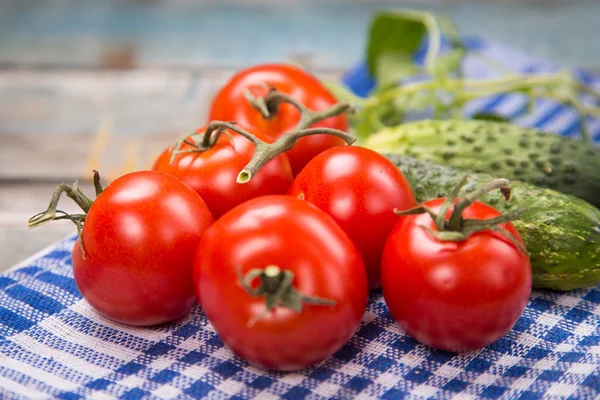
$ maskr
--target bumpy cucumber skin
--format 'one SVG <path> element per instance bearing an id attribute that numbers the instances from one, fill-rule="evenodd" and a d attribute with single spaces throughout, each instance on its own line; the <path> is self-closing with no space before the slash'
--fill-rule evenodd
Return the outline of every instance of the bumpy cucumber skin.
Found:
<path id="1" fill-rule="evenodd" d="M 401 154 L 463 169 L 500 176 L 510 180 L 517 179 L 542 187 L 546 187 L 560 192 L 574 195 L 600 208 L 600 149 L 592 147 L 582 141 L 517 126 L 512 124 L 489 121 L 463 120 L 424 120 L 382 130 L 367 139 L 363 146 L 382 152 Z"/>
<path id="2" fill-rule="evenodd" d="M 593 286 L 600 282 L 600 210 L 588 203 L 575 197 L 515 180 L 511 181 L 512 187 L 512 199 L 508 202 L 504 201 L 499 191 L 488 194 L 481 200 L 503 213 L 517 209 L 528 208 L 528 212 L 512 223 L 520 233 L 530 255 L 533 277 L 533 287 L 560 290 L 564 291 Z M 466 173 L 454 168 L 408 157 L 386 154 L 401 170 L 413 188 L 418 202 L 446 196 Z M 476 187 L 493 179 L 490 175 L 469 172 L 469 181 L 464 190 L 471 191 Z"/>

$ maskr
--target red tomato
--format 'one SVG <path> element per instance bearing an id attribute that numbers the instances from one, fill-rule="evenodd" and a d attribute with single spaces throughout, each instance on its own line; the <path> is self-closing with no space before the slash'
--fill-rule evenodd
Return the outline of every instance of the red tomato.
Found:
<path id="1" fill-rule="evenodd" d="M 295 107 L 289 104 L 281 104 L 274 117 L 269 119 L 263 118 L 260 112 L 254 108 L 246 98 L 243 92 L 247 89 L 256 97 L 266 96 L 269 90 L 264 84 L 290 96 L 310 109 L 317 111 L 321 111 L 329 108 L 337 103 L 337 99 L 317 78 L 306 71 L 289 65 L 281 64 L 265 64 L 242 70 L 232 77 L 218 93 L 213 101 L 208 120 L 235 121 L 243 126 L 255 127 L 259 131 L 265 133 L 275 140 L 285 133 L 294 129 L 300 118 L 300 113 Z M 344 141 L 337 137 L 323 134 L 310 136 L 300 139 L 293 149 L 287 152 L 294 174 L 297 175 L 300 171 L 314 156 L 331 147 L 345 145 Z M 342 115 L 326 119 L 311 126 L 338 129 L 344 131 L 348 131 L 348 120 Z"/>
<path id="2" fill-rule="evenodd" d="M 365 309 L 368 294 L 365 268 L 356 248 L 332 218 L 311 204 L 288 196 L 265 196 L 248 201 L 228 212 L 209 228 L 199 246 L 194 263 L 194 282 L 201 307 L 221 339 L 235 354 L 260 367 L 279 370 L 297 370 L 323 361 L 343 346 L 350 338 L 358 327 Z M 335 305 L 318 305 L 305 303 L 302 310 L 298 312 L 280 305 L 263 315 L 266 309 L 265 296 L 252 297 L 239 283 L 236 268 L 244 275 L 253 269 L 263 269 L 271 264 L 295 275 L 291 285 L 301 294 L 335 301 Z"/>
<path id="3" fill-rule="evenodd" d="M 283 154 L 278 156 L 263 166 L 260 170 L 248 183 L 240 184 L 236 182 L 237 175 L 251 159 L 254 151 L 254 146 L 251 141 L 236 133 L 231 131 L 232 142 L 226 135 L 222 134 L 214 146 L 206 151 L 189 153 L 181 153 L 170 163 L 171 156 L 173 151 L 172 147 L 167 148 L 156 160 L 152 169 L 174 175 L 192 187 L 204 200 L 213 214 L 217 218 L 237 205 L 255 197 L 272 194 L 284 194 L 293 180 L 292 172 L 287 156 Z M 254 130 L 253 134 L 262 140 L 268 139 L 262 134 Z M 193 146 L 183 143 L 181 150 L 191 149 Z M 206 127 L 197 131 L 201 134 L 205 131 Z"/>
<path id="4" fill-rule="evenodd" d="M 384 298 L 393 317 L 408 334 L 420 342 L 438 349 L 457 352 L 479 349 L 492 343 L 506 334 L 514 325 L 523 311 L 530 295 L 532 281 L 530 264 L 527 256 L 505 236 L 498 232 L 484 231 L 473 234 L 463 241 L 457 242 L 437 240 L 420 225 L 436 230 L 434 220 L 427 214 L 404 216 L 391 233 L 384 250 L 382 265 L 382 286 Z M 486 219 L 498 217 L 500 213 L 493 208 L 477 201 L 463 211 L 463 218 Z M 436 199 L 423 203 L 438 213 L 444 200 Z M 511 223 L 500 225 L 508 231 L 522 244 L 521 238 Z"/>
<path id="5" fill-rule="evenodd" d="M 394 208 L 407 209 L 416 205 L 416 201 L 410 186 L 402 173 L 389 159 L 374 151 L 362 147 L 347 146 L 329 149 L 315 157 L 301 172 L 296 178 L 289 189 L 288 194 L 296 197 L 301 196 L 306 200 L 316 205 L 334 218 L 358 248 L 365 263 L 369 280 L 369 287 L 373 289 L 380 286 L 380 275 L 381 255 L 388 236 L 399 219 L 394 213 Z"/>
<path id="6" fill-rule="evenodd" d="M 152 325 L 171 321 L 187 313 L 196 301 L 192 281 L 192 265 L 195 250 L 204 232 L 213 221 L 213 217 L 204 202 L 195 191 L 179 180 L 169 175 L 152 171 L 142 171 L 124 175 L 108 185 L 93 203 L 85 219 L 82 237 L 85 253 L 85 260 L 78 242 L 73 249 L 73 270 L 76 283 L 82 295 L 93 308 L 110 319 L 130 325 Z"/>

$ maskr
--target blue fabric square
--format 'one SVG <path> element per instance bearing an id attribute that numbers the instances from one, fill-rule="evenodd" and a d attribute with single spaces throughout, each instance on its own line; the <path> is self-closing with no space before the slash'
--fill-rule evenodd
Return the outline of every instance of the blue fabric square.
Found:
<path id="1" fill-rule="evenodd" d="M 208 355 L 199 351 L 192 351 L 190 352 L 180 359 L 180 361 L 190 364 L 194 364 L 198 363 L 207 357 L 208 357 Z"/>
<path id="2" fill-rule="evenodd" d="M 219 347 L 223 347 L 224 345 L 221 340 L 217 335 L 214 335 L 206 341 L 206 343 L 212 346 Z"/>
<path id="3" fill-rule="evenodd" d="M 456 378 L 455 378 L 447 382 L 443 387 L 443 389 L 448 390 L 448 391 L 459 392 L 463 390 L 469 385 L 468 382 L 466 382 Z"/>
<path id="4" fill-rule="evenodd" d="M 532 309 L 542 312 L 545 312 L 551 309 L 552 305 L 552 303 L 545 299 L 541 297 L 537 297 L 535 298 L 530 300 L 530 304 Z"/>
<path id="5" fill-rule="evenodd" d="M 538 347 L 533 347 L 525 356 L 526 358 L 538 360 L 547 357 L 549 353 L 549 351 Z"/>
<path id="6" fill-rule="evenodd" d="M 262 390 L 267 388 L 272 385 L 274 381 L 273 379 L 268 377 L 269 376 L 260 376 L 255 379 L 249 383 L 249 387 L 250 386 L 254 388 Z"/>
<path id="7" fill-rule="evenodd" d="M 35 325 L 35 322 L 28 319 L 7 309 L 0 307 L 0 320 L 1 324 L 10 328 L 15 331 L 20 332 L 28 329 Z M 2 328 L 0 324 L 0 335 L 2 332 Z"/>
<path id="8" fill-rule="evenodd" d="M 173 336 L 178 336 L 184 339 L 187 339 L 192 336 L 196 333 L 201 330 L 201 326 L 194 324 L 187 324 L 180 327 L 180 328 L 173 332 Z"/>
<path id="9" fill-rule="evenodd" d="M 545 338 L 547 340 L 556 343 L 562 343 L 566 341 L 572 334 L 564 330 L 557 326 L 554 326 L 548 333 Z"/>
<path id="10" fill-rule="evenodd" d="M 434 350 L 428 355 L 427 359 L 430 361 L 442 364 L 444 364 L 454 358 L 456 354 L 454 353 L 443 351 L 438 350 Z"/>
<path id="11" fill-rule="evenodd" d="M 590 388 L 594 390 L 599 393 L 600 393 L 600 375 L 597 374 L 597 370 L 596 369 L 596 374 L 592 374 L 587 377 L 582 383 L 582 385 Z"/>
<path id="12" fill-rule="evenodd" d="M 162 384 L 170 382 L 177 376 L 180 375 L 178 372 L 171 370 L 166 369 L 159 372 L 154 376 L 150 378 L 151 380 Z"/>
<path id="13" fill-rule="evenodd" d="M 349 343 L 344 346 L 337 352 L 333 356 L 341 361 L 343 361 L 348 362 L 356 357 L 356 355 L 360 353 L 360 349 L 350 343 Z"/>
<path id="14" fill-rule="evenodd" d="M 131 361 L 116 370 L 116 372 L 120 373 L 124 375 L 130 375 L 135 374 L 144 368 L 144 366 L 136 362 L 132 361 Z"/>
<path id="15" fill-rule="evenodd" d="M 600 290 L 596 289 L 592 290 L 582 298 L 584 298 L 584 300 L 589 301 L 596 304 L 600 304 Z"/>
<path id="16" fill-rule="evenodd" d="M 404 375 L 405 378 L 416 383 L 422 383 L 426 381 L 432 374 L 432 373 L 423 369 L 419 368 L 413 368 L 408 374 Z"/>
<path id="17" fill-rule="evenodd" d="M 542 398 L 542 395 L 539 393 L 534 392 L 530 391 L 524 391 L 518 398 L 518 400 L 537 400 Z"/>
<path id="18" fill-rule="evenodd" d="M 211 385 L 201 380 L 198 380 L 191 385 L 191 386 L 184 390 L 184 393 L 189 396 L 196 399 L 200 399 L 204 397 L 211 391 L 215 388 Z"/>
<path id="19" fill-rule="evenodd" d="M 596 336 L 589 336 L 582 338 L 582 339 L 579 344 L 581 345 L 579 346 L 595 346 L 600 344 L 600 335 Z"/>
<path id="20" fill-rule="evenodd" d="M 10 278 L 6 277 L 0 276 L 0 289 L 3 289 L 11 285 L 16 283 L 16 281 Z"/>
<path id="21" fill-rule="evenodd" d="M 559 359 L 563 362 L 565 362 L 572 363 L 580 361 L 585 355 L 584 353 L 574 352 L 569 352 L 564 354 L 563 354 L 561 358 Z"/>
<path id="22" fill-rule="evenodd" d="M 590 312 L 577 308 L 572 308 L 565 316 L 565 318 L 573 321 L 579 323 L 583 322 L 585 320 L 592 315 Z"/>
<path id="23" fill-rule="evenodd" d="M 384 330 L 383 328 L 373 323 L 369 323 L 361 328 L 357 333 L 360 336 L 370 340 L 373 340 L 379 336 Z"/>
<path id="24" fill-rule="evenodd" d="M 406 394 L 406 392 L 399 390 L 401 389 L 392 388 L 385 392 L 381 397 L 381 399 L 386 400 L 395 400 L 404 398 Z"/>
<path id="25" fill-rule="evenodd" d="M 325 381 L 329 379 L 334 373 L 334 371 L 325 367 L 319 367 L 321 368 L 317 368 L 311 372 L 308 376 L 310 377 L 308 378 L 314 379 L 318 381 Z"/>
<path id="26" fill-rule="evenodd" d="M 526 316 L 521 316 L 517 321 L 513 327 L 512 329 L 519 332 L 524 332 L 530 329 L 531 325 L 534 324 L 534 320 L 530 318 L 524 317 Z"/>
<path id="27" fill-rule="evenodd" d="M 63 392 L 58 395 L 57 398 L 64 400 L 78 400 L 83 398 L 84 397 L 76 393 L 70 392 Z"/>
<path id="28" fill-rule="evenodd" d="M 517 378 L 518 378 L 525 375 L 529 369 L 525 367 L 521 366 L 512 366 L 506 371 L 504 375 L 508 377 Z"/>
<path id="29" fill-rule="evenodd" d="M 306 388 L 298 386 L 295 386 L 292 388 L 284 394 L 281 397 L 287 400 L 301 400 L 307 397 L 310 392 L 310 390 Z"/>
<path id="30" fill-rule="evenodd" d="M 483 390 L 481 394 L 482 397 L 490 398 L 494 399 L 499 397 L 508 389 L 503 387 L 495 386 L 489 386 Z"/>
<path id="31" fill-rule="evenodd" d="M 175 346 L 167 344 L 167 343 L 160 342 L 155 344 L 146 350 L 146 354 L 157 357 L 167 353 L 171 350 L 175 348 Z"/>
<path id="32" fill-rule="evenodd" d="M 415 340 L 407 336 L 398 339 L 391 343 L 391 347 L 400 351 L 404 353 L 407 353 L 413 350 L 418 344 Z"/>
<path id="33" fill-rule="evenodd" d="M 353 390 L 354 391 L 359 392 L 366 388 L 369 385 L 373 383 L 371 380 L 365 378 L 359 377 L 352 377 L 344 386 L 349 388 Z"/>
<path id="34" fill-rule="evenodd" d="M 149 393 L 139 388 L 134 388 L 123 394 L 120 398 L 126 400 L 138 400 L 145 396 L 149 394 Z"/>
<path id="35" fill-rule="evenodd" d="M 60 275 L 50 272 L 44 272 L 37 276 L 36 279 L 56 286 L 62 289 L 69 294 L 78 298 L 81 298 L 81 295 L 75 283 L 74 279 Z"/>
<path id="36" fill-rule="evenodd" d="M 47 296 L 39 292 L 20 285 L 15 285 L 5 289 L 5 293 L 6 293 L 13 298 L 22 302 L 42 312 L 49 314 L 54 314 L 59 312 L 66 308 L 66 306 Z"/>
<path id="37" fill-rule="evenodd" d="M 220 375 L 225 379 L 229 378 L 237 373 L 243 369 L 230 361 L 226 361 L 220 364 L 219 364 L 213 368 L 213 372 L 214 372 Z"/>
<path id="38" fill-rule="evenodd" d="M 482 373 L 488 370 L 492 364 L 491 361 L 486 360 L 481 358 L 476 358 L 470 362 L 466 367 L 465 370 L 473 372 Z"/>
<path id="39" fill-rule="evenodd" d="M 19 274 L 23 274 L 27 275 L 32 276 L 38 273 L 39 272 L 45 270 L 41 267 L 35 266 L 28 266 L 19 269 Z"/>
<path id="40" fill-rule="evenodd" d="M 113 383 L 112 381 L 102 378 L 91 381 L 85 385 L 87 387 L 96 390 L 103 390 Z"/>
<path id="41" fill-rule="evenodd" d="M 506 336 L 487 346 L 488 349 L 501 354 L 512 354 L 514 350 L 515 346 L 515 343 L 511 340 L 509 340 Z"/>
<path id="42" fill-rule="evenodd" d="M 383 372 L 387 370 L 396 363 L 395 361 L 385 356 L 379 356 L 370 363 L 369 363 L 368 367 L 379 371 Z"/>
<path id="43" fill-rule="evenodd" d="M 557 381 L 564 375 L 564 371 L 550 370 L 545 370 L 539 375 L 539 379 L 553 382 Z"/>

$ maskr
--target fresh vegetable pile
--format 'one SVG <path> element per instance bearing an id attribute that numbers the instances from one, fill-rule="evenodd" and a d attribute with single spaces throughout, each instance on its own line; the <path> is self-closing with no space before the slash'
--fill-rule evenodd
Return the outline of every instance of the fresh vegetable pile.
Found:
<path id="1" fill-rule="evenodd" d="M 492 121 L 424 121 L 371 131 L 373 110 L 364 109 L 365 101 L 339 103 L 334 93 L 309 72 L 285 64 L 258 65 L 237 73 L 215 96 L 206 125 L 177 139 L 160 154 L 150 170 L 129 173 L 102 188 L 98 171 L 94 176 L 96 197 L 93 201 L 75 184 L 58 186 L 47 210 L 29 219 L 30 228 L 58 218 L 74 221 L 80 235 L 72 254 L 75 281 L 84 298 L 98 312 L 115 321 L 130 325 L 145 326 L 170 322 L 188 312 L 197 301 L 223 342 L 238 356 L 261 368 L 290 371 L 321 363 L 347 343 L 361 323 L 370 290 L 380 290 L 393 318 L 413 338 L 435 348 L 456 352 L 476 350 L 495 342 L 512 328 L 524 310 L 533 287 L 567 290 L 595 285 L 600 281 L 600 186 L 598 150 L 587 143 Z M 381 87 L 403 96 L 393 87 L 402 75 L 391 70 L 409 70 L 406 60 L 386 47 L 387 56 L 375 70 L 388 74 Z M 409 11 L 394 27 L 408 35 L 436 27 L 433 20 Z M 82 209 L 82 214 L 70 215 L 56 208 L 63 193 Z M 389 91 L 381 105 L 390 123 Z M 358 132 L 366 147 L 353 146 Z M 405 51 L 415 51 L 415 46 L 402 41 Z M 376 17 L 372 31 L 380 30 L 380 16 Z M 437 79 L 450 79 L 454 69 Z"/>

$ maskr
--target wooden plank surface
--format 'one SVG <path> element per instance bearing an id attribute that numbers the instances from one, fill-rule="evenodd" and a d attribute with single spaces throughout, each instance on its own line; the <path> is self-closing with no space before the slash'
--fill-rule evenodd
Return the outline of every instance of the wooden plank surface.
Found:
<path id="1" fill-rule="evenodd" d="M 206 69 L 197 70 L 136 69 L 125 71 L 83 70 L 24 71 L 20 70 L 0 70 L 0 92 L 5 94 L 0 102 L 0 255 L 0 271 L 6 269 L 43 247 L 75 231 L 72 224 L 64 221 L 45 225 L 30 231 L 26 227 L 26 221 L 32 215 L 45 209 L 55 186 L 61 182 L 70 183 L 76 179 L 89 181 L 93 169 L 100 170 L 105 183 L 127 172 L 149 168 L 157 155 L 182 133 L 189 132 L 202 125 L 206 120 L 208 106 L 213 94 L 232 74 L 233 69 Z M 337 79 L 340 72 L 315 70 L 322 79 Z M 65 198 L 62 203 L 67 210 L 76 211 L 69 199 Z"/>
<path id="2" fill-rule="evenodd" d="M 379 9 L 394 7 L 418 7 L 449 14 L 464 32 L 502 41 L 568 66 L 583 66 L 600 71 L 600 41 L 596 41 L 600 9 L 600 3 L 595 0 L 535 0 L 519 1 L 431 0 L 421 1 L 363 0 L 348 2 L 337 0 L 311 0 L 253 1 L 130 0 L 111 2 L 0 0 L 0 255 L 0 272 L 74 230 L 68 222 L 51 224 L 32 231 L 27 230 L 26 221 L 33 214 L 44 209 L 56 184 L 89 177 L 91 169 L 100 169 L 106 182 L 127 171 L 148 167 L 155 156 L 178 135 L 196 128 L 205 121 L 208 105 L 215 91 L 238 68 L 264 61 L 289 61 L 302 64 L 324 78 L 335 79 L 347 68 L 362 58 L 366 30 L 372 14 Z"/>
<path id="3" fill-rule="evenodd" d="M 600 18 L 600 3 L 596 0 L 279 0 L 205 0 L 201 1 L 183 0 L 58 1 L 18 0 L 5 0 L 0 3 L 0 64 L 93 67 L 101 66 L 232 67 L 274 60 L 305 60 L 316 66 L 344 68 L 362 58 L 366 30 L 372 14 L 383 8 L 406 7 L 426 9 L 450 15 L 463 32 L 506 42 L 542 57 L 555 60 L 570 66 L 600 66 L 600 42 L 596 40 L 598 22 Z"/>

